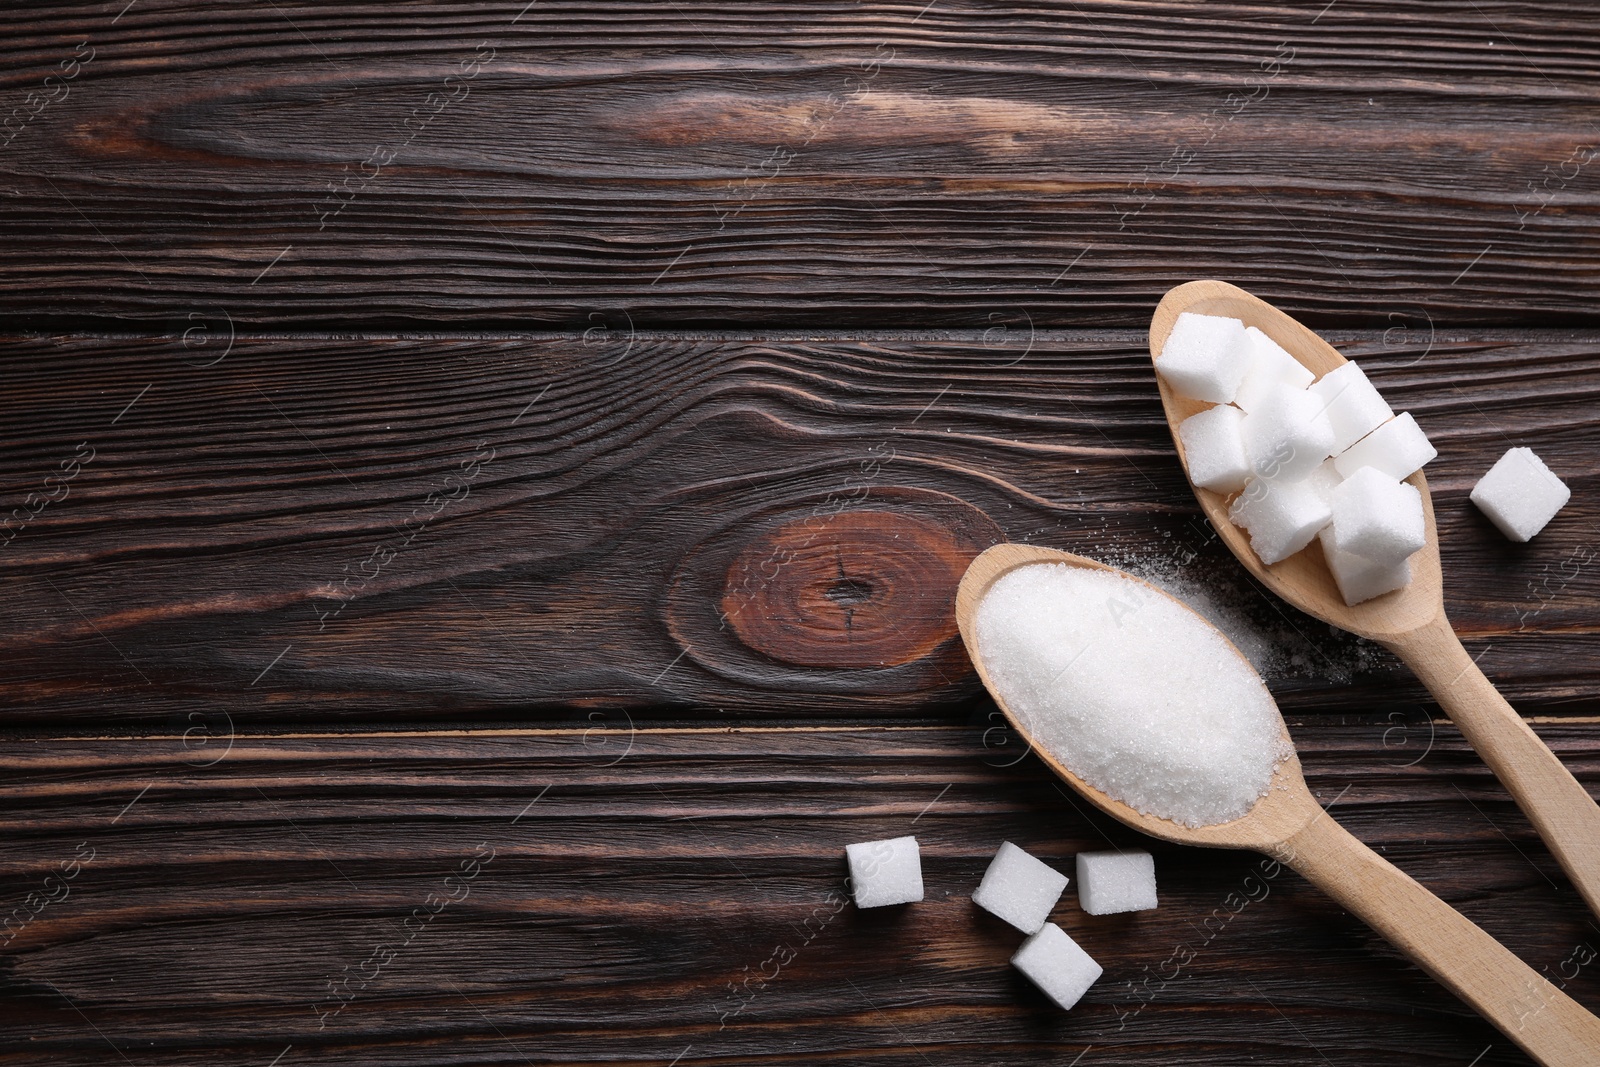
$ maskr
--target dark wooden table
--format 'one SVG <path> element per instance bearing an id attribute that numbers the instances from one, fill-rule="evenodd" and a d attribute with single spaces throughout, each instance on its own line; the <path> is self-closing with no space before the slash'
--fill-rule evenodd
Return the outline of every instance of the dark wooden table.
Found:
<path id="1" fill-rule="evenodd" d="M 1196 276 L 1233 280 L 1316 325 L 1429 430 L 1449 613 L 1483 668 L 1591 789 L 1600 788 L 1600 478 L 1600 14 L 1585 4 L 968 3 L 356 3 L 48 0 L 0 13 L 0 504 L 0 906 L 0 1063 L 251 1064 L 1525 1064 L 1525 1056 L 1326 898 L 1256 857 L 1156 845 L 1162 908 L 1093 919 L 1068 894 L 1055 916 L 1106 968 L 1074 1012 L 1056 1012 L 1006 962 L 1021 938 L 967 900 L 992 852 L 1007 838 L 1064 865 L 1078 849 L 1144 843 L 1065 792 L 1003 729 L 954 636 L 952 589 L 971 555 L 997 540 L 1033 541 L 1124 563 L 1206 598 L 1257 655 L 1290 721 L 1312 787 L 1350 828 L 1592 1008 L 1600 1009 L 1600 929 L 1505 792 L 1395 660 L 1263 596 L 1200 520 L 1162 424 L 1143 334 L 1160 293 Z M 1510 445 L 1531 445 L 1573 486 L 1573 502 L 1533 544 L 1507 544 L 1466 500 L 1471 484 Z M 923 844 L 926 901 L 859 913 L 842 897 L 846 842 L 911 833 Z"/>

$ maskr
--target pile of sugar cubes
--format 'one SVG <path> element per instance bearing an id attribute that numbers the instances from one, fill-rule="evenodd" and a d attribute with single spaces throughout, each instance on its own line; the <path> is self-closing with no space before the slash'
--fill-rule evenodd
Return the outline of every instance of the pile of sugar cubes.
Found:
<path id="1" fill-rule="evenodd" d="M 1008 840 L 1001 845 L 972 896 L 973 903 L 1029 935 L 1010 961 L 1060 1008 L 1071 1009 L 1103 972 L 1101 966 L 1059 926 L 1047 920 L 1070 879 Z M 1086 914 L 1103 915 L 1157 908 L 1154 860 L 1148 851 L 1087 851 L 1076 855 L 1079 905 Z M 847 845 L 852 893 L 858 908 L 917 902 L 923 899 L 920 853 L 914 836 Z"/>
<path id="2" fill-rule="evenodd" d="M 1214 405 L 1184 420 L 1178 429 L 1192 483 L 1231 496 L 1229 520 L 1249 531 L 1251 547 L 1265 565 L 1280 562 L 1320 539 L 1325 559 L 1345 601 L 1352 605 L 1407 585 L 1411 576 L 1409 557 L 1426 543 L 1426 525 L 1420 492 L 1403 481 L 1438 454 L 1409 412 L 1396 416 L 1358 365 L 1350 361 L 1319 378 L 1259 329 L 1233 318 L 1186 312 L 1180 315 L 1155 362 L 1157 371 L 1176 392 Z"/>
<path id="3" fill-rule="evenodd" d="M 1154 363 L 1159 374 L 1178 394 L 1214 405 L 1184 420 L 1178 429 L 1192 483 L 1232 498 L 1228 518 L 1249 532 L 1251 546 L 1264 564 L 1275 564 L 1320 539 L 1324 558 L 1346 603 L 1353 605 L 1408 585 L 1411 575 L 1409 557 L 1426 543 L 1426 525 L 1419 491 L 1403 481 L 1438 454 L 1409 412 L 1396 416 L 1357 364 L 1349 361 L 1319 378 L 1259 329 L 1232 318 L 1187 312 L 1180 314 Z M 1511 448 L 1477 483 L 1470 498 L 1510 540 L 1524 542 L 1535 536 L 1570 499 L 1570 490 L 1530 448 Z"/>

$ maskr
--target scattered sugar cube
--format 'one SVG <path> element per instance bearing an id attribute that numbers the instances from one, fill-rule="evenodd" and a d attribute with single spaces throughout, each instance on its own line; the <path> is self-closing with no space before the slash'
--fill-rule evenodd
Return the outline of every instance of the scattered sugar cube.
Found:
<path id="1" fill-rule="evenodd" d="M 1229 520 L 1249 531 L 1251 547 L 1265 564 L 1275 564 L 1303 549 L 1331 519 L 1331 505 L 1307 482 L 1272 482 L 1253 480 L 1230 506 Z"/>
<path id="2" fill-rule="evenodd" d="M 978 888 L 971 897 L 974 903 L 1026 933 L 1035 934 L 1041 929 L 1068 882 L 1068 878 L 1011 842 L 1004 842 L 989 865 Z"/>
<path id="3" fill-rule="evenodd" d="M 1047 924 L 1026 940 L 1010 961 L 1063 1010 L 1070 1010 L 1103 972 L 1102 967 L 1056 924 Z"/>
<path id="4" fill-rule="evenodd" d="M 1364 465 L 1341 483 L 1331 493 L 1331 520 L 1332 542 L 1339 552 L 1363 557 L 1373 562 L 1394 568 L 1426 544 L 1426 524 L 1420 493 L 1415 487 L 1394 478 L 1374 467 Z"/>
<path id="5" fill-rule="evenodd" d="M 1356 363 L 1348 362 L 1323 376 L 1308 391 L 1323 401 L 1335 436 L 1332 450 L 1335 455 L 1342 452 L 1393 417 L 1392 409 Z"/>
<path id="6" fill-rule="evenodd" d="M 1217 405 L 1185 419 L 1179 426 L 1179 435 L 1183 445 L 1189 477 L 1195 485 L 1224 494 L 1236 492 L 1243 488 L 1250 475 L 1249 461 L 1244 447 L 1240 424 L 1245 414 L 1237 408 L 1225 405 Z"/>
<path id="7" fill-rule="evenodd" d="M 913 835 L 896 838 L 850 844 L 846 846 L 854 902 L 859 909 L 921 901 L 924 895 L 918 844 Z"/>
<path id="8" fill-rule="evenodd" d="M 1347 478 L 1362 466 L 1372 466 L 1398 479 L 1404 479 L 1435 458 L 1437 453 L 1410 413 L 1402 413 L 1379 427 L 1336 457 L 1335 463 L 1340 474 Z"/>
<path id="9" fill-rule="evenodd" d="M 1253 412 L 1265 401 L 1273 387 L 1280 385 L 1303 390 L 1312 384 L 1314 373 L 1256 327 L 1247 327 L 1245 347 L 1246 371 L 1234 398 L 1234 403 L 1247 412 Z"/>
<path id="10" fill-rule="evenodd" d="M 1511 540 L 1524 543 L 1537 535 L 1570 498 L 1570 489 L 1530 448 L 1516 447 L 1507 451 L 1474 486 L 1469 498 Z"/>
<path id="11" fill-rule="evenodd" d="M 1296 481 L 1306 477 L 1331 455 L 1334 436 L 1332 426 L 1323 410 L 1323 403 L 1305 390 L 1279 384 L 1272 387 L 1258 406 L 1242 419 L 1241 430 L 1253 476 L 1270 481 Z"/>
<path id="12" fill-rule="evenodd" d="M 1319 536 L 1326 561 L 1341 595 L 1349 607 L 1377 596 L 1406 586 L 1412 579 L 1409 559 L 1403 559 L 1397 565 L 1378 562 L 1340 551 L 1333 543 L 1329 528 L 1325 528 Z"/>
<path id="13" fill-rule="evenodd" d="M 1079 904 L 1091 916 L 1153 909 L 1158 907 L 1153 856 L 1148 851 L 1117 851 L 1079 852 L 1076 858 Z"/>
<path id="14" fill-rule="evenodd" d="M 1244 326 L 1238 319 L 1185 312 L 1180 314 L 1155 361 L 1156 371 L 1179 393 L 1199 400 L 1225 404 L 1232 400 L 1246 369 Z"/>

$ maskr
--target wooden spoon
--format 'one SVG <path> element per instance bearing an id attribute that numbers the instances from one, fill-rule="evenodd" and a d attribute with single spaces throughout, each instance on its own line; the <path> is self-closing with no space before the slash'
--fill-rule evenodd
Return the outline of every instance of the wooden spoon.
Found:
<path id="1" fill-rule="evenodd" d="M 1243 818 L 1198 829 L 1139 812 L 1078 778 L 1051 752 L 1039 747 L 988 677 L 976 636 L 974 618 L 981 599 L 995 581 L 1017 567 L 1045 563 L 1061 563 L 1126 575 L 1114 568 L 1061 551 L 1005 543 L 986 550 L 970 564 L 957 590 L 957 623 L 971 659 L 996 702 L 1028 744 L 1062 778 L 1106 813 L 1156 838 L 1184 844 L 1257 850 L 1289 865 L 1386 938 L 1546 1067 L 1575 1067 L 1600 1063 L 1600 1021 L 1489 935 L 1340 827 L 1312 798 L 1293 754 L 1277 768 L 1269 791 Z"/>
<path id="2" fill-rule="evenodd" d="M 1427 527 L 1427 545 L 1411 558 L 1413 576 L 1409 586 L 1350 607 L 1345 604 L 1326 565 L 1319 542 L 1272 566 L 1264 565 L 1250 547 L 1247 533 L 1229 522 L 1226 496 L 1195 486 L 1194 491 L 1212 526 L 1245 567 L 1273 592 L 1297 608 L 1328 623 L 1383 645 L 1409 666 L 1522 808 L 1592 910 L 1600 915 L 1600 806 L 1506 701 L 1466 653 L 1445 614 L 1438 537 L 1426 479 L 1420 471 L 1407 480 L 1421 492 Z M 1186 311 L 1233 317 L 1258 328 L 1320 377 L 1347 362 L 1335 349 L 1293 318 L 1243 290 L 1223 282 L 1208 280 L 1183 284 L 1168 292 L 1156 309 L 1149 334 L 1152 357 L 1161 350 L 1179 314 Z M 1211 405 L 1178 395 L 1158 378 L 1161 398 L 1180 460 L 1185 454 L 1177 429 L 1181 420 Z"/>

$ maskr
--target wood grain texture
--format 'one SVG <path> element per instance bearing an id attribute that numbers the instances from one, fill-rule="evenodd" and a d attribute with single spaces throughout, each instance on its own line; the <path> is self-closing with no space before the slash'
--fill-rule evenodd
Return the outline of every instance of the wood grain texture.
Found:
<path id="1" fill-rule="evenodd" d="M 665 730 L 583 737 L 580 731 L 245 737 L 205 768 L 179 738 L 39 740 L 8 744 L 0 758 L 0 898 L 10 910 L 33 893 L 54 895 L 0 950 L 0 1062 L 13 1063 L 301 1063 L 699 1063 L 993 1064 L 1026 1062 L 1097 1063 L 1446 1065 L 1527 1063 L 1506 1041 L 1296 875 L 1247 854 L 1188 849 L 1142 839 L 1069 797 L 1039 764 L 987 744 L 980 729 Z M 1583 1004 L 1600 1005 L 1599 935 L 1508 799 L 1446 724 L 1416 758 L 1385 748 L 1386 721 L 1291 723 L 1312 788 L 1360 838 L 1478 922 Z M 1070 891 L 1053 915 L 1104 964 L 1107 973 L 1072 1013 L 1057 1012 L 1006 965 L 1022 937 L 967 901 L 994 849 L 1007 838 L 1064 867 L 1077 850 L 1136 844 L 1157 854 L 1161 909 L 1100 919 L 1080 913 Z M 920 905 L 862 913 L 842 903 L 844 843 L 908 833 L 919 836 L 928 896 Z M 1591 727 L 1540 728 L 1591 788 L 1600 783 L 1600 752 Z"/>
<path id="2" fill-rule="evenodd" d="M 1263 598 L 1203 524 L 1172 454 L 1143 344 L 1151 308 L 1173 283 L 1207 275 L 1245 285 L 1331 335 L 1430 431 L 1447 606 L 1486 673 L 1591 791 L 1600 779 L 1596 471 L 1600 352 L 1595 302 L 1600 17 L 1583 4 L 1242 4 L 1108 0 L 792 4 L 354 3 L 49 0 L 0 10 L 0 331 L 0 376 L 0 1064 L 1000 1064 L 1526 1064 L 1498 1035 L 1287 869 L 1157 843 L 1163 908 L 1090 923 L 1069 900 L 1057 916 L 1108 968 L 1079 1010 L 1059 1015 L 1005 965 L 1019 938 L 964 899 L 1003 838 L 1055 860 L 1132 836 L 1058 790 L 982 699 L 949 625 L 954 573 L 994 540 L 1032 541 L 1145 568 L 1209 599 L 1265 664 L 1316 791 L 1356 833 L 1593 1008 L 1600 1002 L 1600 933 L 1514 806 L 1394 660 Z M 1511 444 L 1533 445 L 1574 488 L 1573 503 L 1533 544 L 1509 546 L 1466 501 L 1470 484 Z M 922 838 L 930 899 L 887 915 L 842 906 L 843 843 L 909 832 Z"/>
<path id="3" fill-rule="evenodd" d="M 1411 960 L 1476 1009 L 1504 1035 L 1543 1067 L 1590 1067 L 1600 1049 L 1600 1018 L 1570 997 L 1553 981 L 1532 968 L 1497 940 L 1329 818 L 1314 818 L 1285 845 L 1284 859 L 1298 873 L 1379 932 Z"/>
<path id="4" fill-rule="evenodd" d="M 1600 233 L 1596 186 L 1600 21 L 1589 4 L 1211 4 L 1102 0 L 998 6 L 967 1 L 742 6 L 563 3 L 250 4 L 224 14 L 195 0 L 142 0 L 131 7 L 57 0 L 0 14 L 0 212 L 0 311 L 22 327 L 188 327 L 194 314 L 260 326 L 589 328 L 599 322 L 718 327 L 1141 326 L 1162 291 L 1194 276 L 1232 280 L 1318 325 L 1387 327 L 1398 322 L 1594 324 Z"/>
<path id="5" fill-rule="evenodd" d="M 230 350 L 170 339 L 36 339 L 5 343 L 0 385 L 0 505 L 11 515 L 0 554 L 1 719 L 13 725 L 186 724 L 191 713 L 240 727 L 277 722 L 581 720 L 584 714 L 706 719 L 948 717 L 978 690 L 949 621 L 962 562 L 996 540 L 1030 541 L 1166 575 L 1240 618 L 1234 637 L 1272 655 L 1266 673 L 1284 707 L 1356 712 L 1421 698 L 1421 688 L 1388 657 L 1263 597 L 1204 525 L 1174 457 L 1141 336 L 1039 333 L 1026 337 L 975 334 L 864 341 L 835 337 L 698 340 L 661 335 L 499 338 L 235 339 Z M 1421 336 L 1337 335 L 1399 409 L 1411 409 L 1441 450 L 1429 471 L 1443 548 L 1446 605 L 1481 667 L 1525 714 L 1596 713 L 1600 679 L 1594 623 L 1600 586 L 1593 560 L 1600 344 L 1593 335 Z M 1532 445 L 1574 488 L 1573 502 L 1534 543 L 1512 546 L 1465 499 L 1472 482 L 1511 444 Z"/>

